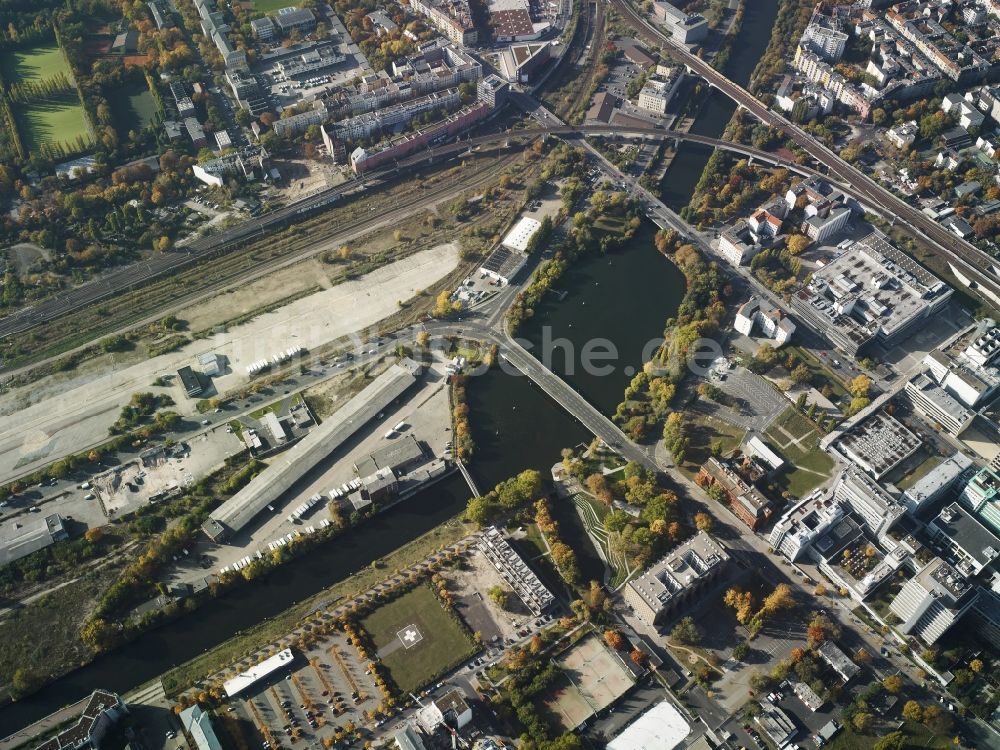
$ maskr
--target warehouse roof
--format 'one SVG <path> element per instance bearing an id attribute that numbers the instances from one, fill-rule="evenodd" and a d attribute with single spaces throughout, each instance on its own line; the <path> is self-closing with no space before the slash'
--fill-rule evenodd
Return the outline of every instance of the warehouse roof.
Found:
<path id="1" fill-rule="evenodd" d="M 62 518 L 59 514 L 52 514 L 44 517 L 29 514 L 11 525 L 14 529 L 13 533 L 9 535 L 5 534 L 0 541 L 0 565 L 5 565 L 29 555 L 50 545 L 57 541 L 68 538 Z"/>
<path id="2" fill-rule="evenodd" d="M 239 531 L 270 503 L 277 499 L 312 468 L 317 462 L 331 453 L 417 381 L 412 371 L 420 368 L 410 360 L 404 360 L 399 364 L 393 365 L 288 451 L 277 458 L 244 488 L 214 511 L 202 529 L 214 539 L 226 531 Z"/>
<path id="3" fill-rule="evenodd" d="M 423 449 L 414 436 L 410 434 L 404 436 L 384 447 L 376 450 L 355 464 L 355 470 L 360 477 L 365 477 L 375 473 L 379 469 L 388 468 L 394 470 L 420 458 L 424 455 Z"/>
<path id="4" fill-rule="evenodd" d="M 223 689 L 228 697 L 233 697 L 249 686 L 292 663 L 294 656 L 290 649 L 285 649 L 234 677 L 223 684 Z"/>
<path id="5" fill-rule="evenodd" d="M 608 750 L 670 750 L 680 745 L 690 732 L 690 726 L 677 709 L 667 701 L 662 701 L 645 712 L 607 745 Z"/>

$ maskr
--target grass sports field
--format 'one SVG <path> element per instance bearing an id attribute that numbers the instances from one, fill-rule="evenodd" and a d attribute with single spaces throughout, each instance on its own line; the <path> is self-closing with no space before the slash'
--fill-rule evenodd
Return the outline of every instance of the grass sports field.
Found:
<path id="1" fill-rule="evenodd" d="M 58 45 L 54 42 L 29 48 L 8 51 L 3 53 L 0 65 L 5 81 L 9 84 L 25 81 L 41 81 L 61 73 L 72 79 L 72 74 Z"/>
<path id="2" fill-rule="evenodd" d="M 296 4 L 290 0 L 253 0 L 253 6 L 254 10 L 266 13 L 273 13 L 280 9 Z"/>
<path id="3" fill-rule="evenodd" d="M 379 608 L 360 622 L 370 636 L 392 680 L 402 692 L 414 692 L 479 651 L 478 647 L 465 630 L 442 607 L 429 586 L 420 586 Z"/>
<path id="4" fill-rule="evenodd" d="M 83 108 L 76 94 L 55 96 L 45 100 L 33 101 L 29 104 L 14 102 L 13 107 L 23 143 L 29 151 L 38 152 L 44 144 L 62 143 L 71 148 L 75 146 L 79 136 L 91 137 Z M 73 77 L 62 53 L 54 41 L 46 44 L 29 48 L 9 51 L 0 55 L 0 67 L 5 81 L 9 84 L 21 82 L 42 81 L 62 73 L 72 82 Z"/>

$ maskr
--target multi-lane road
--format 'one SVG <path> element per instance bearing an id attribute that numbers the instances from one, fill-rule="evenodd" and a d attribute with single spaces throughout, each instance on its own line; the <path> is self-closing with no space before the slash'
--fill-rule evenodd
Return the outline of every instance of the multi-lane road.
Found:
<path id="1" fill-rule="evenodd" d="M 1000 304 L 1000 278 L 993 258 L 959 237 L 903 200 L 858 169 L 846 162 L 822 143 L 780 114 L 773 112 L 748 91 L 730 80 L 722 73 L 658 30 L 626 0 L 609 0 L 623 15 L 628 22 L 650 41 L 669 50 L 673 57 L 765 124 L 783 130 L 792 141 L 869 206 L 891 213 L 918 231 L 944 254 L 955 272 L 971 282 L 971 286 L 996 304 Z"/>

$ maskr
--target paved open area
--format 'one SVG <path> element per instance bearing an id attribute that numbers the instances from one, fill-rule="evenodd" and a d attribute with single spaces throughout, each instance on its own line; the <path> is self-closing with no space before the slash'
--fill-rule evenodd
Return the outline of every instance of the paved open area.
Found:
<path id="1" fill-rule="evenodd" d="M 220 394 L 248 383 L 247 365 L 295 345 L 310 349 L 362 330 L 398 310 L 398 303 L 429 287 L 452 270 L 458 262 L 457 246 L 450 244 L 430 248 L 369 273 L 361 279 L 350 281 L 301 299 L 229 331 L 194 342 L 183 349 L 123 368 L 61 382 L 57 387 L 44 381 L 0 396 L 0 481 L 6 481 L 44 466 L 70 452 L 80 451 L 105 439 L 109 428 L 133 393 L 148 391 L 169 394 L 176 403 L 174 409 L 185 416 L 195 413 L 195 402 L 184 395 L 178 382 L 161 388 L 151 386 L 159 376 L 175 376 L 177 368 L 195 363 L 200 354 L 215 353 L 225 358 L 228 366 L 212 385 Z"/>
<path id="2" fill-rule="evenodd" d="M 170 574 L 171 583 L 190 583 L 204 577 L 209 572 L 217 572 L 259 549 L 266 549 L 268 543 L 328 518 L 328 491 L 356 478 L 355 464 L 373 452 L 409 434 L 425 445 L 428 459 L 444 456 L 451 437 L 447 382 L 441 361 L 425 370 L 418 384 L 343 447 L 334 451 L 278 500 L 272 503 L 273 512 L 265 511 L 246 528 L 220 545 L 205 539 L 197 544 L 190 557 L 179 561 Z M 290 512 L 308 498 L 317 494 L 323 495 L 323 501 L 317 504 L 296 523 L 288 519 Z M 333 409 L 348 400 L 350 391 L 345 388 L 354 373 L 346 372 L 339 378 L 341 395 L 334 398 Z M 235 435 L 226 433 L 228 425 L 218 425 L 209 433 L 215 439 L 237 440 Z M 389 427 L 406 425 L 392 437 L 386 437 Z M 382 370 L 384 364 L 370 371 L 373 376 Z M 336 410 L 329 418 L 336 419 Z"/>

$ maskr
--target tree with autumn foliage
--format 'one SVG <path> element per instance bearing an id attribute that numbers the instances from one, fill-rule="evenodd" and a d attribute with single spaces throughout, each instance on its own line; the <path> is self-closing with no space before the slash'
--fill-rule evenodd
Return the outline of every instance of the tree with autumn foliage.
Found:
<path id="1" fill-rule="evenodd" d="M 724 603 L 735 610 L 737 621 L 741 624 L 746 624 L 752 615 L 754 603 L 752 592 L 746 591 L 741 591 L 739 588 L 733 587 L 726 591 L 724 598 Z"/>
<path id="2" fill-rule="evenodd" d="M 779 583 L 769 595 L 764 598 L 762 605 L 762 609 L 766 614 L 770 615 L 784 609 L 791 609 L 795 607 L 796 603 L 789 584 Z"/>
<path id="3" fill-rule="evenodd" d="M 625 645 L 625 640 L 621 633 L 615 630 L 610 629 L 605 631 L 604 638 L 605 643 L 611 648 L 615 650 L 621 650 Z"/>
<path id="4" fill-rule="evenodd" d="M 610 507 L 614 499 L 613 493 L 605 476 L 599 472 L 595 472 L 588 476 L 585 481 L 587 489 L 595 498 L 604 505 Z"/>
<path id="5" fill-rule="evenodd" d="M 709 532 L 712 530 L 714 523 L 714 519 L 706 513 L 700 512 L 695 514 L 694 518 L 695 526 L 699 531 Z"/>
<path id="6" fill-rule="evenodd" d="M 638 648 L 634 648 L 630 653 L 630 658 L 639 668 L 644 668 L 648 662 L 648 654 L 644 651 Z"/>

